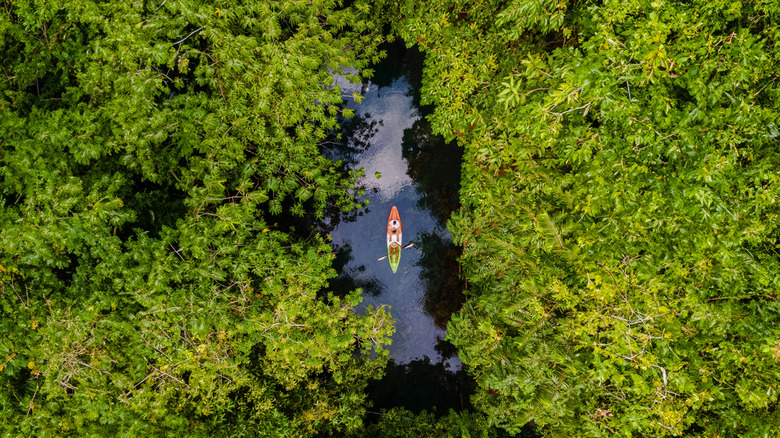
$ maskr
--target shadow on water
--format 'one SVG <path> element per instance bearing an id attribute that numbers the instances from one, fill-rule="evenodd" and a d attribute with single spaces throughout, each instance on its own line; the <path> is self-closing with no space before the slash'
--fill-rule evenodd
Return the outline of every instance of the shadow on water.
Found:
<path id="1" fill-rule="evenodd" d="M 436 233 L 423 232 L 417 235 L 415 240 L 421 251 L 421 256 L 417 263 L 421 268 L 420 278 L 425 282 L 425 293 L 423 303 L 423 310 L 433 318 L 435 325 L 445 330 L 452 314 L 460 308 L 465 300 L 464 286 L 459 276 L 452 274 L 458 271 L 457 259 L 460 255 L 459 248 Z"/>
<path id="2" fill-rule="evenodd" d="M 333 262 L 333 267 L 339 275 L 330 280 L 328 289 L 319 294 L 324 297 L 328 292 L 332 292 L 337 296 L 345 296 L 350 292 L 359 288 L 366 294 L 373 296 L 379 296 L 384 290 L 381 283 L 372 275 L 368 273 L 364 264 L 359 265 L 355 267 L 347 267 L 347 265 L 355 259 L 352 256 L 352 248 L 351 243 L 347 242 L 341 245 L 333 245 L 336 257 Z"/>
<path id="3" fill-rule="evenodd" d="M 417 414 L 423 410 L 444 416 L 451 409 L 458 411 L 471 408 L 469 396 L 474 390 L 474 381 L 463 369 L 453 373 L 441 362 L 433 363 L 426 357 L 420 360 L 416 360 L 403 364 L 397 364 L 391 360 L 386 369 L 386 374 L 382 380 L 370 382 L 368 388 L 369 397 L 373 402 L 373 408 L 378 410 L 401 406 Z"/>
<path id="4" fill-rule="evenodd" d="M 412 98 L 412 105 L 416 108 L 421 108 L 420 103 L 422 80 L 422 71 L 424 60 L 424 54 L 415 47 L 410 48 L 406 48 L 404 44 L 399 40 L 391 44 L 386 44 L 381 48 L 386 51 L 387 56 L 376 66 L 374 74 L 370 81 L 370 83 L 380 88 L 389 87 L 398 79 L 404 78 L 409 85 L 408 93 Z M 423 108 L 425 113 L 433 108 Z M 364 87 L 369 83 L 364 80 Z"/>
<path id="5" fill-rule="evenodd" d="M 453 210 L 459 207 L 460 169 L 463 151 L 456 143 L 446 143 L 442 137 L 433 134 L 429 122 L 423 118 L 417 119 L 412 127 L 404 131 L 402 145 L 402 154 L 409 164 L 408 175 L 413 179 L 419 195 L 418 206 L 422 209 L 428 209 L 437 220 L 440 226 L 444 227 Z"/>

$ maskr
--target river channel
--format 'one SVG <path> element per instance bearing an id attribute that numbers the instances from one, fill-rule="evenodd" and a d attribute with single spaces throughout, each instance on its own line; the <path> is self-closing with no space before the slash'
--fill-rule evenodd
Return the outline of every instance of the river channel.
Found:
<path id="1" fill-rule="evenodd" d="M 375 409 L 402 406 L 414 411 L 433 410 L 443 414 L 450 408 L 463 409 L 468 402 L 470 384 L 454 347 L 445 340 L 446 325 L 452 313 L 459 309 L 464 299 L 457 260 L 459 254 L 446 227 L 446 221 L 457 206 L 462 152 L 458 146 L 432 134 L 425 117 L 427 109 L 419 107 L 419 92 L 423 55 L 413 49 L 406 50 L 400 43 L 387 46 L 388 57 L 376 67 L 373 79 L 360 84 L 338 81 L 348 106 L 355 109 L 355 116 L 342 124 L 344 138 L 324 152 L 332 158 L 343 160 L 348 169 L 365 169 L 365 175 L 357 182 L 367 191 L 368 207 L 329 226 L 336 257 L 334 265 L 340 277 L 330 282 L 336 293 L 361 287 L 364 299 L 358 312 L 369 306 L 388 306 L 395 321 L 395 330 L 389 350 L 391 361 L 386 377 L 370 386 L 369 391 Z M 398 271 L 394 273 L 387 259 L 377 260 L 386 255 L 386 224 L 393 205 L 398 208 L 403 226 L 403 246 L 413 242 L 413 247 L 402 250 Z M 351 97 L 353 91 L 364 96 L 361 103 L 354 102 Z"/>

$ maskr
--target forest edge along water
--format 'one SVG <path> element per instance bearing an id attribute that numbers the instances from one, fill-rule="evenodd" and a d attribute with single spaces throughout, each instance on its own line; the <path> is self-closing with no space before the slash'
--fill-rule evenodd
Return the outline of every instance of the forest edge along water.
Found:
<path id="1" fill-rule="evenodd" d="M 445 340 L 447 322 L 464 300 L 463 285 L 458 276 L 457 250 L 445 225 L 452 211 L 458 207 L 461 150 L 458 146 L 432 134 L 430 126 L 424 117 L 429 109 L 419 107 L 419 91 L 423 56 L 415 49 L 407 49 L 401 44 L 386 45 L 388 57 L 376 66 L 374 78 L 359 85 L 339 80 L 343 94 L 360 93 L 363 97 L 360 104 L 349 102 L 355 113 L 354 117 L 343 121 L 344 141 L 324 153 L 344 162 L 346 170 L 365 169 L 365 175 L 357 181 L 371 203 L 361 211 L 330 224 L 332 245 L 337 255 L 334 265 L 339 275 L 331 284 L 335 292 L 344 293 L 351 288 L 362 288 L 363 306 L 388 306 L 395 321 L 395 330 L 389 350 L 391 360 L 384 378 L 370 383 L 369 392 L 375 410 L 400 406 L 416 412 L 423 410 L 445 415 L 449 409 L 459 410 L 467 407 L 473 386 L 457 356 L 455 348 Z M 386 238 L 378 239 L 377 230 L 386 230 Z M 378 258 L 374 255 L 380 247 L 387 256 Z M 397 240 L 393 235 L 397 220 Z M 408 241 L 401 238 L 402 228 Z"/>

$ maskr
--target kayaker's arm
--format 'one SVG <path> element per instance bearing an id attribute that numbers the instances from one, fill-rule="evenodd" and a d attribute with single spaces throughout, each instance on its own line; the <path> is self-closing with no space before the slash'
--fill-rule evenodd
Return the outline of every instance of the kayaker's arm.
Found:
<path id="1" fill-rule="evenodd" d="M 402 249 L 406 249 L 410 247 L 414 246 L 414 243 L 411 243 L 402 248 Z M 376 260 L 381 261 L 387 258 L 389 256 L 384 256 Z"/>

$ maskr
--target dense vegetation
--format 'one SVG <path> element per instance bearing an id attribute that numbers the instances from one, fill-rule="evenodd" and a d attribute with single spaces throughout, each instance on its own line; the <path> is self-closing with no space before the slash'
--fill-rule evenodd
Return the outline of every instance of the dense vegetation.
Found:
<path id="1" fill-rule="evenodd" d="M 437 1 L 283 1 L 35 2 L 11 0 L 0 11 L 0 399 L 0 431 L 11 436 L 114 435 L 138 436 L 243 435 L 481 436 L 522 433 L 530 423 L 547 436 L 779 436 L 780 324 L 778 243 L 780 208 L 780 6 L 773 1 Z M 336 134 L 338 118 L 351 115 L 331 74 L 370 76 L 370 64 L 379 60 L 383 26 L 426 53 L 421 103 L 434 105 L 433 130 L 464 146 L 461 209 L 448 223 L 462 249 L 469 299 L 449 324 L 449 336 L 477 381 L 474 410 L 440 417 L 397 409 L 366 425 L 365 385 L 382 374 L 392 322 L 383 308 L 355 315 L 359 290 L 342 297 L 317 295 L 334 275 L 326 236 L 301 236 L 280 224 L 283 217 L 351 209 L 361 205 L 354 178 L 320 155 L 319 143 Z"/>
<path id="2" fill-rule="evenodd" d="M 461 196 L 462 210 L 451 218 L 450 227 L 464 248 L 463 261 L 470 285 L 468 302 L 449 324 L 449 336 L 480 384 L 473 402 L 494 424 L 513 432 L 531 420 L 549 436 L 779 436 L 780 416 L 777 406 L 780 375 L 779 233 L 780 157 L 780 5 L 767 1 L 489 1 L 441 1 L 421 9 L 412 1 L 399 6 L 397 29 L 404 39 L 427 53 L 422 102 L 436 106 L 433 129 L 465 146 Z"/>
<path id="3" fill-rule="evenodd" d="M 0 161 L 0 264 L 2 312 L 0 316 L 0 429 L 15 435 L 178 436 L 216 433 L 295 437 L 327 431 L 354 431 L 362 425 L 366 381 L 380 375 L 387 354 L 382 348 L 393 327 L 383 308 L 362 316 L 352 313 L 360 294 L 318 300 L 316 296 L 332 275 L 330 246 L 320 237 L 303 240 L 275 225 L 278 215 L 354 207 L 353 182 L 319 154 L 318 142 L 336 129 L 336 117 L 342 114 L 342 96 L 331 75 L 346 66 L 359 71 L 376 61 L 381 34 L 367 27 L 366 6 L 358 2 L 345 9 L 332 2 L 210 2 L 194 1 L 126 2 L 4 2 L 0 27 Z M 379 353 L 375 360 L 366 359 L 373 348 Z"/>

